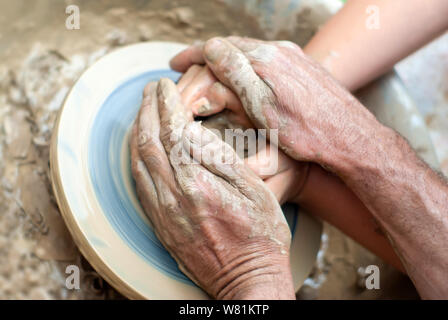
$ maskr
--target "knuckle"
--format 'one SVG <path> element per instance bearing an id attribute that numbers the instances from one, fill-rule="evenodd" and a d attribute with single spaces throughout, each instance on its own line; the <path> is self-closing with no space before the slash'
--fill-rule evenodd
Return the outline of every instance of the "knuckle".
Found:
<path id="1" fill-rule="evenodd" d="M 174 133 L 169 131 L 170 130 L 164 130 L 160 132 L 160 134 L 159 138 L 162 143 L 167 144 L 171 142 L 174 142 L 176 137 Z M 161 123 L 162 127 L 164 125 L 169 126 L 169 123 Z"/>
<path id="2" fill-rule="evenodd" d="M 141 130 L 138 132 L 137 139 L 137 144 L 140 151 L 143 151 L 143 149 L 155 149 L 159 140 L 159 139 L 156 133 L 148 131 Z"/>
<path id="3" fill-rule="evenodd" d="M 162 164 L 161 153 L 155 145 L 146 143 L 147 144 L 139 146 L 139 151 L 142 158 L 148 165 L 155 166 L 159 166 Z"/>
<path id="4" fill-rule="evenodd" d="M 177 216 L 181 212 L 179 204 L 174 197 L 170 197 L 165 203 L 164 206 L 164 210 L 166 215 L 169 216 Z"/>
<path id="5" fill-rule="evenodd" d="M 186 198 L 190 200 L 193 200 L 195 204 L 199 204 L 201 201 L 202 195 L 201 197 L 201 192 L 194 184 L 190 183 L 189 184 L 185 184 L 182 189 L 183 192 Z"/>
<path id="6" fill-rule="evenodd" d="M 206 52 L 210 50 L 217 42 L 223 41 L 223 38 L 221 37 L 213 37 L 211 38 L 205 42 L 204 47 L 204 52 Z"/>
<path id="7" fill-rule="evenodd" d="M 144 132 L 140 132 L 138 135 L 137 139 L 138 143 L 138 146 L 143 146 L 147 143 L 149 138 L 147 134 Z"/>

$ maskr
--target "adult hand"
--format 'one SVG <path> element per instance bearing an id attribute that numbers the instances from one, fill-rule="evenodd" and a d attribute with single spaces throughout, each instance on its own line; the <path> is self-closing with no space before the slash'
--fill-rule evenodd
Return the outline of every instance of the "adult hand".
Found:
<path id="1" fill-rule="evenodd" d="M 255 127 L 246 114 L 239 98 L 229 89 L 219 82 L 207 66 L 192 65 L 179 80 L 177 86 L 182 98 L 182 100 L 187 109 L 192 111 L 193 115 L 198 116 L 209 116 L 220 112 L 224 116 L 231 122 L 240 126 L 245 129 Z M 287 201 L 295 201 L 298 197 L 306 180 L 308 172 L 308 163 L 294 161 L 281 151 L 275 152 L 271 152 L 271 147 L 268 142 L 265 149 L 261 150 L 245 159 L 246 165 L 264 181 L 269 189 L 273 192 L 277 199 L 281 204 Z M 266 168 L 272 168 L 272 164 L 276 164 L 276 171 L 267 172 Z"/>
<path id="2" fill-rule="evenodd" d="M 325 171 L 318 165 L 293 160 L 281 151 L 271 152 L 269 143 L 265 149 L 245 159 L 247 166 L 263 180 L 268 188 L 274 193 L 280 203 L 289 202 L 298 203 L 311 214 L 332 224 L 386 261 L 402 271 L 404 270 L 399 260 L 384 233 L 380 232 L 378 225 L 368 210 L 345 184 L 336 176 Z M 216 112 L 230 120 L 233 125 L 237 124 L 245 128 L 253 126 L 246 114 L 240 101 L 232 91 L 220 83 L 213 75 L 207 66 L 192 65 L 177 83 L 186 107 L 199 116 L 210 115 Z M 277 162 L 276 170 L 266 174 L 264 168 L 272 168 L 273 161 Z"/>
<path id="3" fill-rule="evenodd" d="M 214 38 L 201 45 L 192 46 L 179 54 L 171 62 L 172 69 L 184 72 L 192 63 L 206 63 L 217 78 L 238 96 L 250 120 L 259 128 L 278 129 L 279 146 L 287 154 L 297 160 L 313 161 L 330 168 L 334 163 L 342 165 L 345 159 L 344 154 L 348 146 L 356 144 L 362 147 L 362 140 L 366 129 L 380 126 L 374 116 L 335 80 L 315 62 L 306 56 L 298 46 L 290 42 L 282 41 L 268 42 L 236 37 Z"/>
<path id="4" fill-rule="evenodd" d="M 289 262 L 290 231 L 280 207 L 274 196 L 257 176 L 236 155 L 232 148 L 198 123 L 192 121 L 192 117 L 183 104 L 178 90 L 173 82 L 163 78 L 159 83 L 150 83 L 145 89 L 143 102 L 131 136 L 132 173 L 135 179 L 138 195 L 144 209 L 151 221 L 158 237 L 185 273 L 211 296 L 220 299 L 295 299 Z M 230 163 L 219 161 L 224 158 L 234 160 Z"/>
<path id="5" fill-rule="evenodd" d="M 218 80 L 207 66 L 192 65 L 182 76 L 178 81 L 177 86 L 182 98 L 184 105 L 196 116 L 206 117 L 221 112 L 225 113 L 228 120 L 245 128 L 253 128 L 254 126 L 246 114 L 238 97 Z"/>
<path id="6" fill-rule="evenodd" d="M 358 197 L 379 223 L 396 249 L 408 274 L 424 298 L 447 298 L 448 290 L 443 281 L 446 277 L 448 260 L 445 248 L 448 241 L 448 218 L 446 214 L 448 187 L 446 181 L 423 162 L 405 140 L 397 133 L 379 123 L 374 116 L 318 65 L 309 58 L 296 46 L 288 42 L 269 42 L 231 37 L 226 39 L 213 39 L 200 46 L 192 47 L 175 57 L 171 64 L 174 69 L 180 70 L 192 63 L 206 62 L 216 77 L 238 95 L 248 116 L 257 127 L 278 129 L 279 145 L 292 158 L 315 162 L 335 172 Z"/>

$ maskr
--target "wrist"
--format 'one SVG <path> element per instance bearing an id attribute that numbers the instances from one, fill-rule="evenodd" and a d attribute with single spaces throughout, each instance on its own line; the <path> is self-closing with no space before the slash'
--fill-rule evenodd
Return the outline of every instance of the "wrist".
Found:
<path id="1" fill-rule="evenodd" d="M 335 173 L 343 179 L 357 176 L 362 170 L 381 165 L 388 153 L 397 148 L 400 143 L 399 140 L 403 140 L 395 131 L 383 125 L 374 118 L 365 120 L 356 130 L 351 130 L 344 134 L 338 136 L 337 141 L 329 148 L 327 153 L 322 153 L 319 158 L 315 161 L 327 170 Z"/>
<path id="2" fill-rule="evenodd" d="M 289 180 L 292 182 L 290 187 L 285 202 L 290 202 L 298 204 L 303 190 L 304 190 L 308 180 L 309 175 L 311 168 L 311 163 L 307 162 L 300 162 L 298 160 L 291 171 L 291 177 Z"/>
<path id="3" fill-rule="evenodd" d="M 229 296 L 230 299 L 235 300 L 296 300 L 295 293 L 293 287 L 292 279 L 287 281 L 285 279 L 283 275 L 279 272 L 278 276 L 265 277 L 264 279 L 254 279 L 253 283 L 247 286 L 241 288 L 231 297 Z"/>
<path id="4" fill-rule="evenodd" d="M 275 250 L 258 250 L 255 252 L 247 254 L 246 252 L 236 257 L 229 263 L 216 275 L 213 295 L 218 299 L 230 300 L 283 299 L 295 299 L 295 295 L 290 268 L 289 253 L 282 253 L 277 249 Z"/>

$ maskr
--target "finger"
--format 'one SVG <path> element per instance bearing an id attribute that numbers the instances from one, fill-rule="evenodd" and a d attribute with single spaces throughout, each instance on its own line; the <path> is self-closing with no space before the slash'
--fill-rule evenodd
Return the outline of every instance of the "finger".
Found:
<path id="1" fill-rule="evenodd" d="M 221 38 L 214 38 L 206 42 L 204 49 L 204 56 L 208 65 L 216 77 L 223 83 L 235 92 L 241 101 L 244 108 L 248 116 L 257 127 L 268 128 L 268 123 L 264 111 L 269 112 L 274 104 L 275 98 L 267 84 L 258 76 L 252 67 L 250 62 L 243 52 L 228 41 Z M 271 128 L 276 128 L 279 122 L 275 119 L 271 119 L 272 121 Z"/>
<path id="2" fill-rule="evenodd" d="M 195 116 L 205 116 L 220 112 L 224 108 L 220 108 L 220 106 L 213 106 L 211 105 L 209 100 L 205 97 L 201 97 L 189 106 L 191 110 Z M 214 111 L 216 112 L 212 112 L 212 110 Z"/>
<path id="3" fill-rule="evenodd" d="M 244 110 L 239 100 L 233 92 L 219 82 L 214 82 L 208 89 L 203 100 L 199 100 L 192 104 L 192 107 L 191 107 L 193 114 L 200 116 L 209 116 L 217 113 L 221 111 L 226 108 L 233 111 L 238 111 L 244 113 Z"/>
<path id="4" fill-rule="evenodd" d="M 219 82 L 215 82 L 212 87 L 210 87 L 205 96 L 209 104 L 205 104 L 198 106 L 193 104 L 192 110 L 194 114 L 201 116 L 210 116 L 226 109 L 230 112 L 227 112 L 228 119 L 234 123 L 240 125 L 245 128 L 254 128 L 253 124 L 247 115 L 239 99 L 234 92 Z"/>
<path id="5" fill-rule="evenodd" d="M 205 95 L 208 90 L 217 80 L 214 76 L 211 71 L 208 67 L 200 67 L 201 69 L 195 76 L 188 84 L 182 92 L 181 91 L 182 100 L 186 106 L 190 106 L 194 101 Z"/>
<path id="6" fill-rule="evenodd" d="M 206 90 L 205 94 L 200 93 L 201 97 L 190 105 L 187 105 L 195 116 L 210 116 L 221 112 L 225 109 L 229 110 L 228 116 L 234 123 L 242 125 L 245 128 L 252 128 L 253 124 L 247 116 L 239 98 L 235 94 L 235 93 L 221 83 L 217 81 Z"/>
<path id="7" fill-rule="evenodd" d="M 181 72 L 185 72 L 188 68 L 194 64 L 202 65 L 206 63 L 205 62 L 203 56 L 203 42 L 199 42 L 194 44 L 186 49 L 182 51 L 170 60 L 170 67 L 174 70 Z"/>
<path id="8" fill-rule="evenodd" d="M 145 147 L 156 146 L 160 145 L 159 138 L 160 125 L 157 104 L 157 97 L 156 92 L 157 86 L 157 82 L 152 82 L 145 86 L 144 92 L 144 96 L 140 110 L 137 118 L 138 124 L 138 140 L 137 138 L 139 149 Z"/>
<path id="9" fill-rule="evenodd" d="M 267 42 L 260 40 L 246 37 L 230 36 L 225 38 L 227 39 L 226 40 L 233 44 L 236 47 L 245 53 L 255 50 L 260 44 L 263 44 Z"/>
<path id="10" fill-rule="evenodd" d="M 300 46 L 290 41 L 283 40 L 277 41 L 266 41 L 243 37 L 232 36 L 225 38 L 230 42 L 242 51 L 244 52 L 251 62 L 261 61 L 266 62 L 267 57 L 271 57 L 278 51 L 286 51 L 293 54 L 303 54 L 303 51 Z"/>
<path id="11" fill-rule="evenodd" d="M 171 156 L 170 153 L 174 146 L 179 145 L 178 142 L 181 141 L 182 131 L 187 123 L 193 120 L 191 112 L 186 109 L 181 100 L 181 97 L 173 81 L 163 77 L 159 82 L 157 88 L 157 93 L 158 109 L 160 120 L 160 140 L 164 147 L 166 154 Z"/>
<path id="12" fill-rule="evenodd" d="M 131 132 L 130 139 L 131 163 L 131 171 L 136 183 L 136 187 L 139 198 L 142 203 L 145 202 L 145 211 L 151 220 L 153 219 L 152 214 L 156 210 L 158 210 L 158 205 L 157 194 L 154 183 L 146 167 L 144 162 L 141 158 L 139 153 L 138 144 L 138 131 L 137 124 L 134 124 Z"/>
<path id="13" fill-rule="evenodd" d="M 204 127 L 198 122 L 192 122 L 187 125 L 184 131 L 183 140 L 183 146 L 193 158 L 212 173 L 222 178 L 232 185 L 243 191 L 247 191 L 249 185 L 253 186 L 262 181 L 248 168 L 244 165 L 244 161 L 239 157 L 230 145 L 222 141 L 222 139 Z"/>
<path id="14" fill-rule="evenodd" d="M 146 86 L 145 91 L 146 96 L 143 100 L 138 119 L 138 134 L 137 141 L 139 154 L 152 178 L 158 193 L 161 190 L 175 186 L 174 177 L 165 151 L 159 137 L 160 133 L 160 124 L 158 111 L 157 90 L 157 82 L 153 82 Z"/>
<path id="15" fill-rule="evenodd" d="M 147 185 L 142 183 L 142 179 L 137 180 L 137 191 L 142 205 L 154 226 L 154 231 L 157 237 L 164 246 L 178 263 L 181 268 L 183 266 L 175 253 L 173 249 L 173 244 L 168 234 L 170 231 L 163 227 L 171 224 L 175 228 L 181 228 L 192 223 L 186 223 L 187 217 L 183 215 L 179 207 L 179 200 L 181 196 L 178 192 L 175 178 L 163 146 L 159 138 L 160 130 L 159 115 L 158 110 L 157 83 L 150 83 L 145 90 L 146 96 L 144 99 L 138 118 L 139 129 L 137 130 L 138 136 L 134 133 L 133 147 L 137 142 L 139 153 L 132 158 L 138 159 L 138 155 L 143 155 L 144 162 L 154 183 L 154 188 L 150 189 Z M 153 204 L 156 202 L 157 207 Z"/>
<path id="16" fill-rule="evenodd" d="M 289 51 L 290 55 L 292 53 L 296 54 L 298 53 L 302 54 L 303 52 L 299 46 L 292 42 L 288 41 L 270 41 L 268 42 L 256 39 L 249 38 L 243 37 L 232 36 L 225 38 L 232 44 L 243 52 L 249 60 L 254 68 L 255 72 L 262 71 L 262 68 L 258 69 L 257 67 L 265 66 L 274 60 L 279 51 Z"/>
<path id="17" fill-rule="evenodd" d="M 204 68 L 198 65 L 192 65 L 182 76 L 179 80 L 177 84 L 178 90 L 182 93 L 185 88 L 190 84 L 197 75 L 197 74 Z"/>

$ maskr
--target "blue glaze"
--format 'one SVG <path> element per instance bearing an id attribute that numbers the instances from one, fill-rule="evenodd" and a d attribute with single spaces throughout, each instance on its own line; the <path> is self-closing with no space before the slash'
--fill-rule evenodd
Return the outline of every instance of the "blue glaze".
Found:
<path id="1" fill-rule="evenodd" d="M 130 181 L 133 189 L 129 191 L 125 188 L 127 176 L 123 175 L 121 168 L 126 167 L 130 176 L 130 162 L 123 165 L 122 150 L 127 133 L 136 116 L 141 104 L 143 88 L 149 81 L 156 81 L 163 77 L 177 81 L 180 74 L 170 70 L 159 70 L 144 73 L 126 81 L 114 90 L 101 107 L 96 116 L 91 129 L 88 150 L 88 163 L 90 176 L 96 197 L 108 220 L 114 229 L 129 247 L 151 265 L 172 278 L 182 282 L 194 285 L 178 268 L 177 264 L 161 244 L 153 232 L 151 227 L 140 215 L 132 200 L 132 196 L 129 192 L 135 193 L 135 183 Z M 290 205 L 283 207 L 289 225 L 293 234 L 296 228 L 297 220 L 297 208 Z"/>

